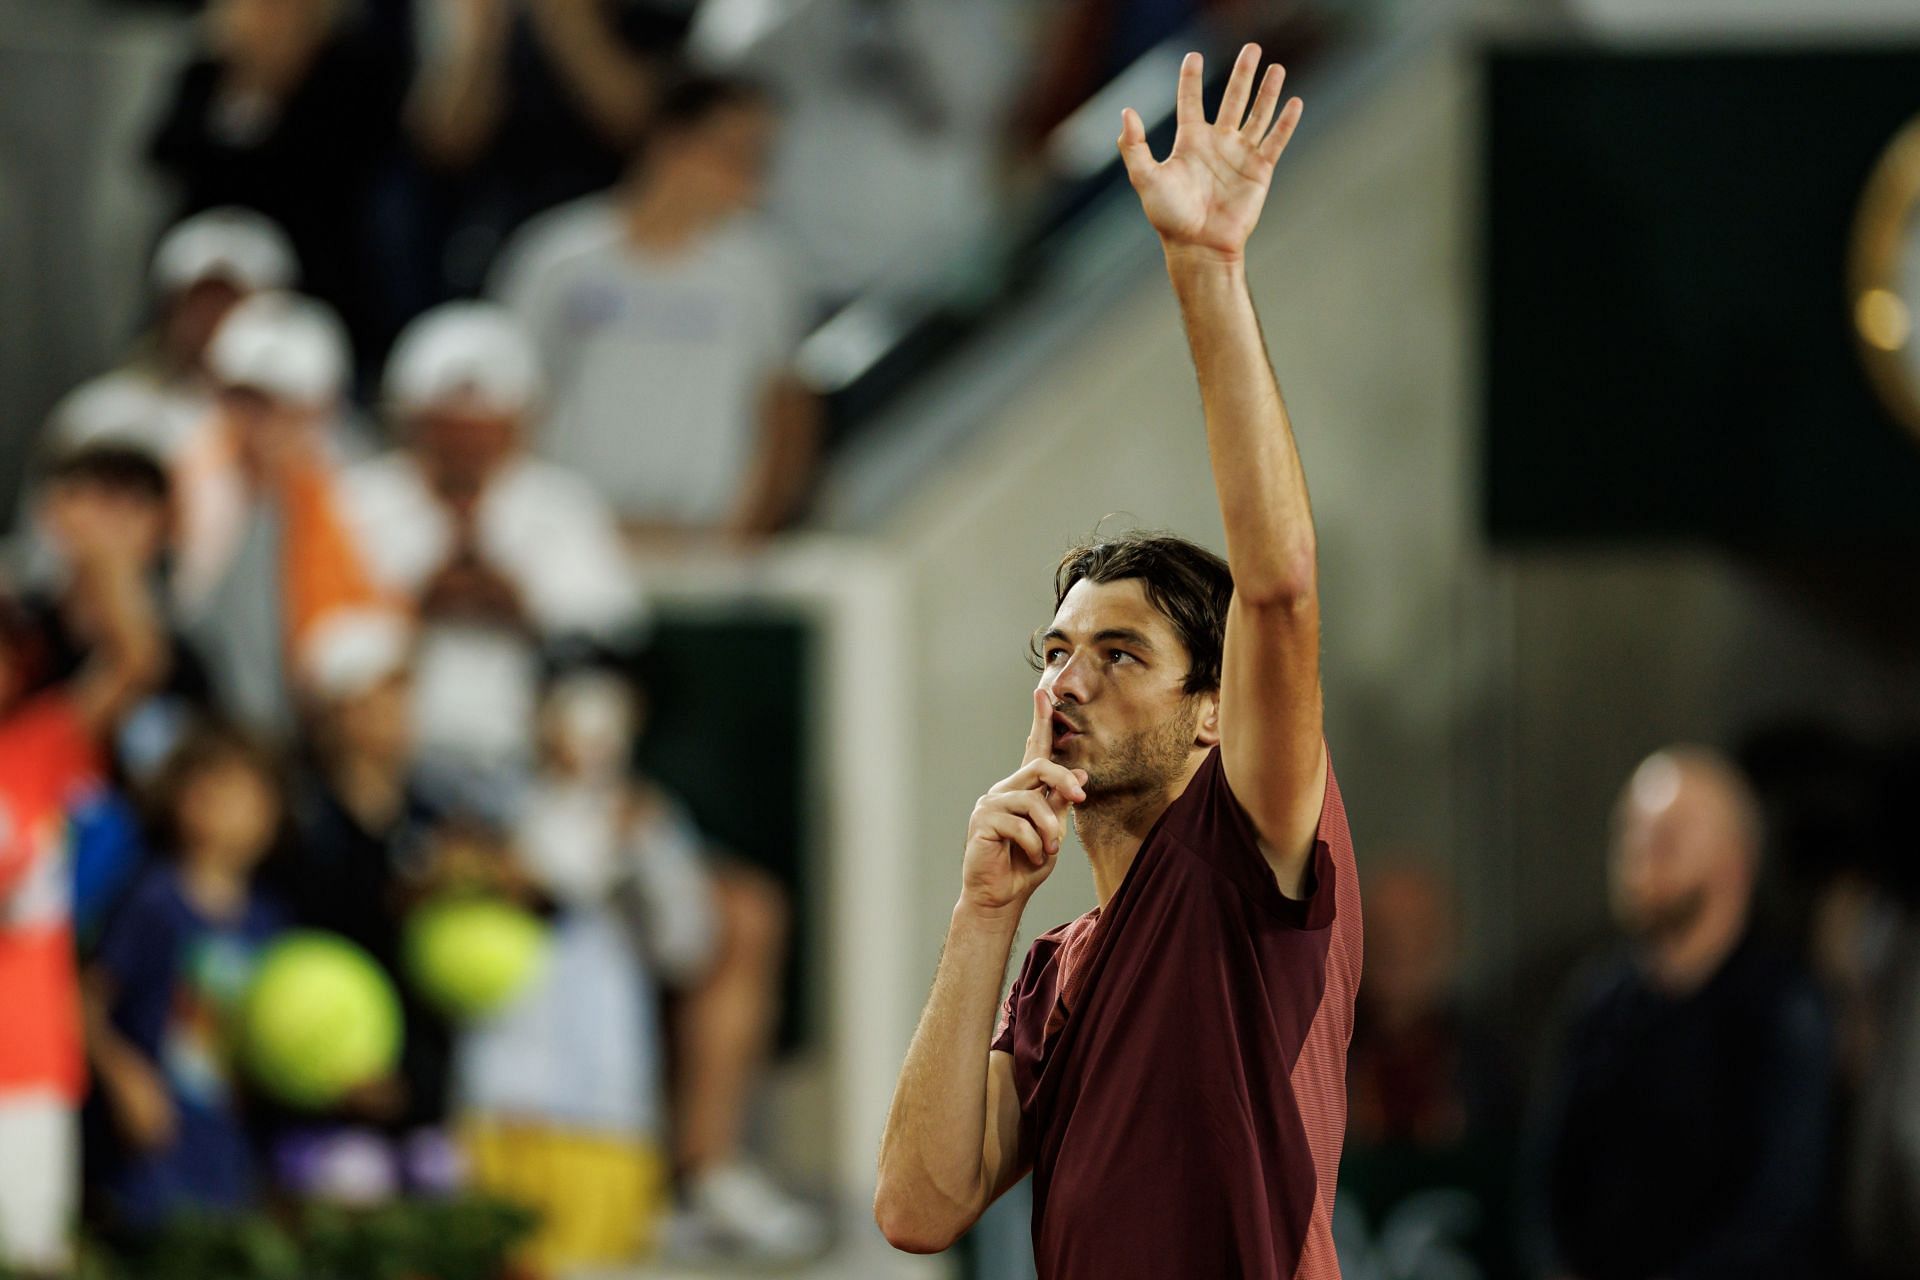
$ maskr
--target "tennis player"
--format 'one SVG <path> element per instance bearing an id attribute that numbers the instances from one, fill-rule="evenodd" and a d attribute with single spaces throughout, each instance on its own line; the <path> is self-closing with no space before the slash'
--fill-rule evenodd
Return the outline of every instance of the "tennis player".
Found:
<path id="1" fill-rule="evenodd" d="M 1322 734 L 1315 538 L 1300 460 L 1247 287 L 1243 253 L 1303 104 L 1280 100 L 1284 73 L 1250 45 L 1240 52 L 1214 121 L 1202 110 L 1202 59 L 1190 53 L 1180 71 L 1175 142 L 1167 160 L 1154 160 L 1138 113 L 1125 111 L 1119 148 L 1147 217 L 1159 235 L 1192 350 L 1226 536 L 1227 560 L 1175 536 L 1136 533 L 1069 551 L 1055 572 L 1056 613 L 1034 644 L 1041 673 L 1022 765 L 977 802 L 966 835 L 960 892 L 931 994 L 902 1070 L 881 1149 L 876 1220 L 896 1247 L 926 1253 L 950 1246 L 1003 1191 L 1032 1170 L 1036 1259 L 1041 1280 L 1338 1276 L 1330 1223 L 1345 1111 L 1344 1068 L 1361 959 L 1361 916 L 1350 833 Z M 1098 905 L 1034 941 L 994 1029 L 993 1013 L 1025 902 L 1052 871 L 1069 818 L 1090 858 Z"/>

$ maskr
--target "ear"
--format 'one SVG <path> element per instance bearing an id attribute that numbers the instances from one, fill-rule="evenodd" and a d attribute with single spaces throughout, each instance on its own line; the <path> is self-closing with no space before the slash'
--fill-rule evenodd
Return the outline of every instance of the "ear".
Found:
<path id="1" fill-rule="evenodd" d="M 1195 745 L 1202 749 L 1210 749 L 1220 742 L 1219 723 L 1220 693 L 1216 690 L 1199 695 L 1200 713 L 1196 724 Z"/>

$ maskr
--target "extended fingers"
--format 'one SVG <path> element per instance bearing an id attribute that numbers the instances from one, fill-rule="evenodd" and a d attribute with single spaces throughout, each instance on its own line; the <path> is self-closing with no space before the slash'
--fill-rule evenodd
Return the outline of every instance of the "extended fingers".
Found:
<path id="1" fill-rule="evenodd" d="M 1241 131 L 1244 139 L 1251 145 L 1257 146 L 1263 139 L 1274 117 L 1285 78 L 1285 70 L 1279 63 L 1269 65 L 1260 82 L 1260 87 L 1251 111 Z"/>
<path id="2" fill-rule="evenodd" d="M 1303 114 L 1304 104 L 1300 98 L 1296 97 L 1288 101 L 1259 147 L 1260 154 L 1269 162 L 1277 162 L 1294 133 Z"/>
<path id="3" fill-rule="evenodd" d="M 1032 697 L 1034 716 L 1024 748 L 1023 763 L 1029 764 L 1036 760 L 1051 758 L 1053 748 L 1052 699 L 1046 688 L 1035 688 Z"/>
<path id="4" fill-rule="evenodd" d="M 1219 127 L 1230 129 L 1239 129 L 1252 94 L 1255 74 L 1258 68 L 1261 54 L 1258 44 L 1249 43 L 1242 48 L 1235 62 L 1222 98 L 1216 122 Z"/>
<path id="5" fill-rule="evenodd" d="M 1202 99 L 1203 58 L 1198 52 L 1189 52 L 1184 58 L 1180 69 L 1176 97 L 1176 123 L 1181 128 L 1199 128 L 1206 124 Z"/>

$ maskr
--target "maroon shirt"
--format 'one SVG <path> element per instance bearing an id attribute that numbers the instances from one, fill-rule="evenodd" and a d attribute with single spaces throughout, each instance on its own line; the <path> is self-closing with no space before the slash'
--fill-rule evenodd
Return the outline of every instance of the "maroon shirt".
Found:
<path id="1" fill-rule="evenodd" d="M 1232 794 L 1216 748 L 1148 835 L 1110 903 L 1036 939 L 1010 993 L 992 1049 L 1012 1053 L 1023 1149 L 1034 1158 L 1033 1235 L 1041 1280 L 1119 1280 L 1176 1277 L 1338 1278 L 1331 1233 L 1334 1185 L 1345 1118 L 1345 1059 L 1361 965 L 1361 913 L 1350 832 L 1331 765 L 1313 854 L 1310 895 L 1294 901 L 1281 894 L 1249 816 Z"/>

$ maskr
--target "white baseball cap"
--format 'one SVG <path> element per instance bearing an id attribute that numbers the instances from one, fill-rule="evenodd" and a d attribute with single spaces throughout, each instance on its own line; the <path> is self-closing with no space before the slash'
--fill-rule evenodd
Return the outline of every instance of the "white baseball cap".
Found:
<path id="1" fill-rule="evenodd" d="M 543 381 L 534 342 L 514 316 L 502 307 L 483 302 L 455 302 L 436 307 L 415 319 L 399 337 L 387 366 L 384 389 L 387 400 L 401 415 L 421 412 L 453 400 L 472 399 L 495 411 L 516 415 L 529 411 L 542 394 Z"/>
<path id="2" fill-rule="evenodd" d="M 409 668 L 415 633 L 411 618 L 395 609 L 356 606 L 332 609 L 315 621 L 302 640 L 297 657 L 297 675 L 306 693 L 322 701 L 335 701 L 360 695 Z"/>
<path id="3" fill-rule="evenodd" d="M 330 308 L 313 299 L 291 293 L 270 291 L 251 295 L 232 309 L 219 325 L 207 349 L 207 367 L 216 380 L 226 385 L 252 388 L 280 400 L 311 406 L 327 405 L 341 396 L 349 371 L 349 347 L 345 330 Z"/>
<path id="4" fill-rule="evenodd" d="M 174 293 L 206 280 L 222 279 L 248 292 L 293 287 L 298 277 L 298 259 L 290 239 L 276 223 L 255 211 L 235 206 L 222 206 L 191 216 L 172 227 L 161 239 L 153 257 L 151 275 L 154 290 L 163 295 Z"/>

